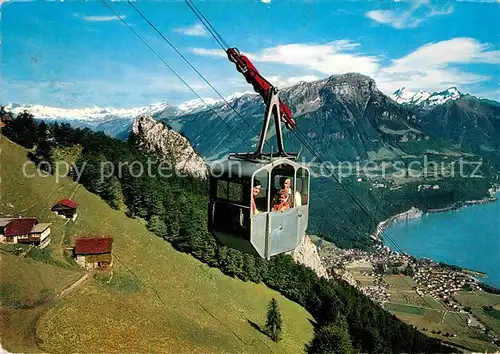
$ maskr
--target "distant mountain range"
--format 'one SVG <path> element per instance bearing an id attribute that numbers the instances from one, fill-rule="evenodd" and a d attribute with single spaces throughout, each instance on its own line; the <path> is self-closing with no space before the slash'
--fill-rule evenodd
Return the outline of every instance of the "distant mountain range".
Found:
<path id="1" fill-rule="evenodd" d="M 304 82 L 281 90 L 280 95 L 290 106 L 298 123 L 298 131 L 302 132 L 316 148 L 333 160 L 358 158 L 365 159 L 381 153 L 392 153 L 403 150 L 408 154 L 433 145 L 431 136 L 436 136 L 454 148 L 464 148 L 469 152 L 500 155 L 499 120 L 498 102 L 480 99 L 460 92 L 455 86 L 441 92 L 430 93 L 425 91 L 412 92 L 404 87 L 397 90 L 389 97 L 378 90 L 375 81 L 366 76 L 357 74 L 336 75 L 313 82 Z M 5 109 L 17 113 L 27 110 L 38 119 L 64 121 L 76 127 L 85 127 L 121 138 L 126 138 L 131 131 L 133 120 L 138 116 L 151 116 L 166 123 L 175 130 L 184 133 L 203 156 L 220 157 L 231 151 L 248 151 L 256 141 L 264 109 L 262 97 L 254 93 L 237 93 L 223 100 L 205 99 L 195 99 L 179 105 L 171 105 L 163 101 L 142 107 L 127 109 L 92 107 L 80 109 L 66 109 L 35 105 L 8 104 Z M 286 143 L 289 150 L 299 151 L 303 146 L 291 133 L 285 130 Z"/>
<path id="2" fill-rule="evenodd" d="M 210 98 L 203 98 L 190 100 L 178 105 L 172 105 L 164 101 L 156 102 L 146 106 L 127 109 L 122 109 L 107 107 L 101 107 L 95 106 L 78 109 L 53 107 L 41 105 L 24 105 L 17 103 L 10 103 L 5 106 L 5 109 L 16 114 L 27 111 L 33 115 L 36 119 L 66 122 L 77 128 L 88 128 L 97 131 L 102 131 L 111 136 L 116 137 L 126 137 L 131 130 L 133 121 L 137 116 L 152 115 L 160 113 L 164 116 L 175 117 L 194 113 L 201 110 L 206 109 L 206 104 L 213 105 L 224 101 Z M 236 93 L 226 98 L 229 101 L 242 96 L 246 93 Z"/>

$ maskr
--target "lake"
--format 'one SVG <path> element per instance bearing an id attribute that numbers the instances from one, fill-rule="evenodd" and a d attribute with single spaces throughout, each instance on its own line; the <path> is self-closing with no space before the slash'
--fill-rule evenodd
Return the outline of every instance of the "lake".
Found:
<path id="1" fill-rule="evenodd" d="M 479 278 L 484 282 L 500 288 L 500 201 L 490 203 L 473 205 L 452 211 L 426 214 L 421 218 L 395 223 L 385 231 L 398 245 L 403 251 L 418 258 L 425 257 L 438 261 L 487 273 L 488 278 Z M 500 192 L 495 197 L 500 198 Z"/>

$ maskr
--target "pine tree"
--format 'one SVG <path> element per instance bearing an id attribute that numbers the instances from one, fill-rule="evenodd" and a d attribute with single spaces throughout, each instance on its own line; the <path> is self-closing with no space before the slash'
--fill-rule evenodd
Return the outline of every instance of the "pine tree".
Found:
<path id="1" fill-rule="evenodd" d="M 343 316 L 340 314 L 335 322 L 331 322 L 319 327 L 315 331 L 315 336 L 312 342 L 308 347 L 308 353 L 314 353 L 351 354 L 356 353 L 353 347 L 349 334 L 347 322 Z"/>
<path id="2" fill-rule="evenodd" d="M 282 323 L 281 314 L 278 305 L 277 300 L 273 297 L 268 306 L 267 313 L 267 319 L 265 329 L 268 335 L 273 341 L 277 342 L 280 340 L 280 336 L 282 329 Z"/>

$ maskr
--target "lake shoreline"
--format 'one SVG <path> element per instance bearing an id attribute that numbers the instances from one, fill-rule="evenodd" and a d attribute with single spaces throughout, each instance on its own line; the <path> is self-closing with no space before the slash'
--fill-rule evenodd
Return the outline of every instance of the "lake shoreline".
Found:
<path id="1" fill-rule="evenodd" d="M 500 186 L 494 186 L 487 191 L 491 195 L 477 200 L 473 200 L 458 202 L 448 207 L 439 209 L 431 209 L 424 211 L 417 208 L 413 207 L 404 212 L 395 215 L 379 223 L 376 231 L 371 237 L 376 241 L 386 245 L 386 243 L 382 236 L 383 232 L 394 224 L 403 221 L 407 221 L 413 219 L 418 219 L 430 214 L 439 213 L 458 210 L 469 206 L 494 203 L 499 201 Z M 500 287 L 492 284 L 485 283 L 483 279 L 488 277 L 487 273 L 473 269 L 444 262 L 439 262 L 441 264 L 456 268 L 468 274 L 480 283 L 484 285 L 483 290 L 487 291 L 487 292 L 500 293 Z"/>
<path id="2" fill-rule="evenodd" d="M 457 210 L 471 205 L 486 204 L 495 202 L 499 200 L 496 194 L 500 193 L 500 186 L 496 186 L 489 189 L 490 196 L 475 200 L 461 201 L 447 207 L 438 209 L 431 209 L 423 211 L 415 207 L 412 207 L 406 211 L 395 215 L 381 222 L 377 225 L 377 229 L 374 235 L 370 235 L 376 240 L 379 241 L 383 241 L 379 236 L 395 222 L 404 221 L 412 219 L 420 218 L 428 214 L 444 212 Z"/>

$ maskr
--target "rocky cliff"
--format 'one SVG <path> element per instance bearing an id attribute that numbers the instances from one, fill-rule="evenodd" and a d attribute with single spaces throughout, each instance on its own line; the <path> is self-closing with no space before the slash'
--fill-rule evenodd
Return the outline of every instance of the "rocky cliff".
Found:
<path id="1" fill-rule="evenodd" d="M 328 273 L 322 262 L 317 248 L 308 235 L 304 235 L 299 245 L 291 254 L 295 262 L 302 264 L 311 269 L 320 277 L 330 278 L 329 277 Z"/>
<path id="2" fill-rule="evenodd" d="M 192 147 L 188 139 L 179 133 L 170 129 L 165 125 L 149 116 L 141 115 L 136 118 L 133 123 L 132 128 L 136 145 L 142 150 L 147 152 L 154 153 L 163 160 L 169 162 L 176 171 L 186 174 L 205 179 L 208 173 L 206 164 L 202 158 Z"/>

